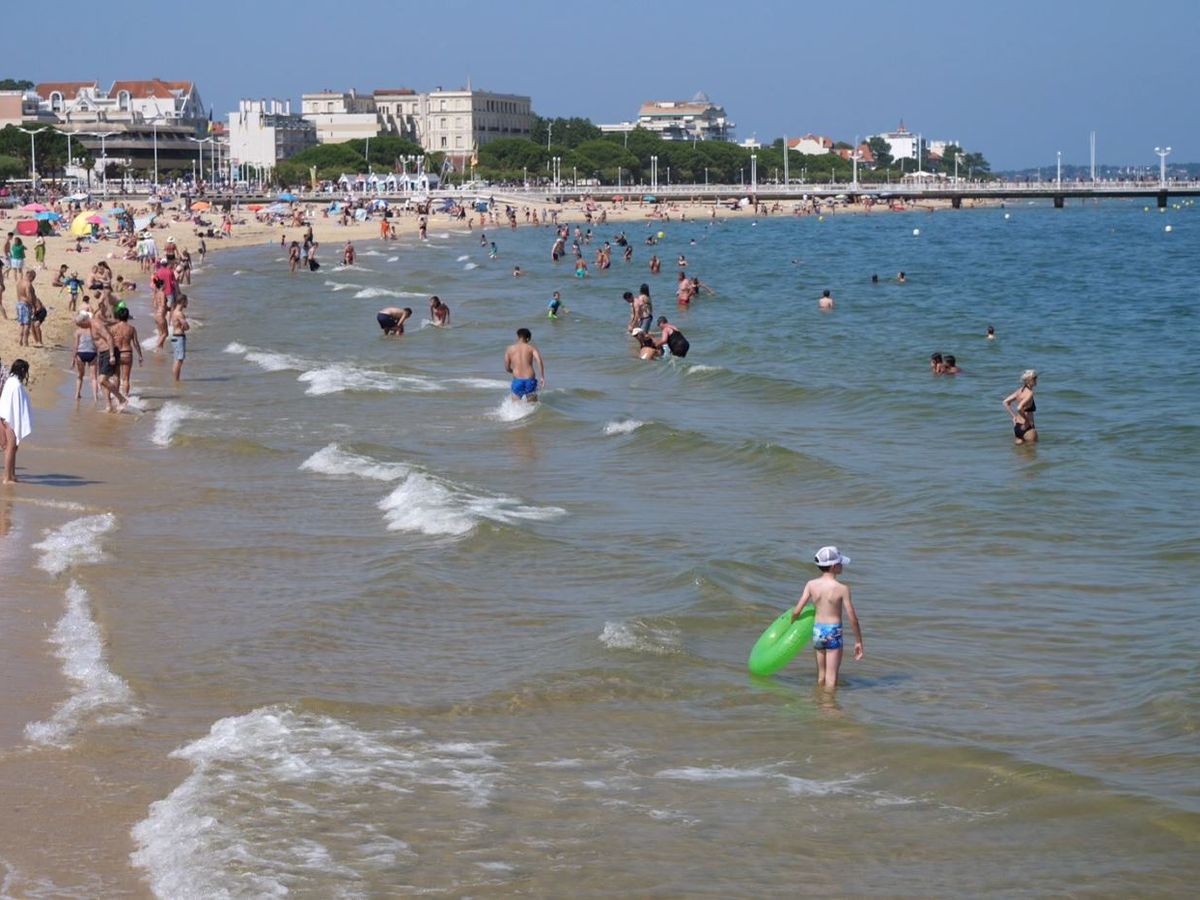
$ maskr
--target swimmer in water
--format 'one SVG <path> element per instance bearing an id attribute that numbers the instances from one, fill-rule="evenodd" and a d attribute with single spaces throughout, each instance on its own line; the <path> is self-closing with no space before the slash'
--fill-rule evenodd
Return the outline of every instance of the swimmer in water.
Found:
<path id="1" fill-rule="evenodd" d="M 431 297 L 430 304 L 430 320 L 432 325 L 436 327 L 448 327 L 450 320 L 450 311 L 448 306 L 436 295 Z"/>
<path id="2" fill-rule="evenodd" d="M 513 267 L 512 277 L 522 277 L 524 273 L 522 271 L 519 265 Z"/>
<path id="3" fill-rule="evenodd" d="M 554 291 L 551 299 L 547 305 L 548 311 L 547 316 L 551 319 L 556 319 L 560 313 L 566 314 L 567 310 L 562 303 L 561 296 L 559 291 Z"/>
<path id="4" fill-rule="evenodd" d="M 404 334 L 404 322 L 413 315 L 411 308 L 406 307 L 402 309 L 394 307 L 387 307 L 377 312 L 377 321 L 386 336 L 398 336 Z"/>
<path id="5" fill-rule="evenodd" d="M 943 374 L 955 375 L 960 374 L 961 371 L 956 363 L 956 357 L 952 354 L 945 354 L 943 361 L 944 365 Z"/>
<path id="6" fill-rule="evenodd" d="M 1005 398 L 1003 404 L 1013 423 L 1014 443 L 1018 445 L 1035 443 L 1039 439 L 1034 420 L 1036 405 L 1034 394 L 1038 378 L 1037 370 L 1029 369 L 1022 373 L 1020 387 Z"/>
<path id="7" fill-rule="evenodd" d="M 906 284 L 906 275 L 904 271 L 900 271 L 897 276 L 896 281 L 900 284 Z"/>
<path id="8" fill-rule="evenodd" d="M 515 399 L 533 403 L 538 401 L 538 390 L 545 387 L 545 371 L 544 362 L 539 350 L 531 343 L 532 337 L 530 329 L 520 328 L 516 331 L 517 341 L 506 349 L 504 361 L 506 371 L 512 374 L 511 391 Z M 535 375 L 535 363 L 540 373 L 540 378 Z"/>
<path id="9" fill-rule="evenodd" d="M 986 333 L 986 339 L 990 341 L 995 339 L 995 330 L 993 325 L 988 325 Z"/>
<path id="10" fill-rule="evenodd" d="M 945 365 L 942 354 L 935 352 L 930 357 L 929 361 L 931 373 L 935 375 L 940 375 L 945 373 Z"/>
<path id="11" fill-rule="evenodd" d="M 639 358 L 643 360 L 654 360 L 663 357 L 663 352 L 661 348 L 657 346 L 653 338 L 648 334 L 637 329 L 634 335 L 638 341 L 639 345 Z"/>
<path id="12" fill-rule="evenodd" d="M 871 278 L 871 282 L 874 284 L 879 284 L 879 278 L 878 274 L 872 274 Z"/>
<path id="13" fill-rule="evenodd" d="M 661 260 L 655 255 L 652 256 L 649 262 L 649 267 L 651 274 L 659 274 L 661 271 Z"/>
<path id="14" fill-rule="evenodd" d="M 834 301 L 831 295 L 831 291 L 827 289 L 823 291 L 823 292 L 818 304 L 820 310 L 832 310 L 834 307 Z"/>

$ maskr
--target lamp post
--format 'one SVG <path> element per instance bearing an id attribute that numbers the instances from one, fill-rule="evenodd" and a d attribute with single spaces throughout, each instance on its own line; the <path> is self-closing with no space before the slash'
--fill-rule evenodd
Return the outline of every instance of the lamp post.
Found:
<path id="1" fill-rule="evenodd" d="M 153 132 L 154 177 L 155 196 L 157 196 L 159 189 L 158 152 L 157 147 L 157 127 L 163 116 L 157 115 L 149 121 L 151 121 Z"/>
<path id="2" fill-rule="evenodd" d="M 1155 147 L 1155 153 L 1160 156 L 1160 187 L 1166 187 L 1166 179 L 1165 164 L 1166 158 L 1173 149 L 1169 146 L 1165 148 Z"/>
<path id="3" fill-rule="evenodd" d="M 188 136 L 188 140 L 197 144 L 198 155 L 199 173 L 198 183 L 195 186 L 198 192 L 200 182 L 204 181 L 203 158 L 203 145 L 206 143 L 213 143 L 212 137 L 198 138 Z"/>
<path id="4" fill-rule="evenodd" d="M 657 190 L 658 157 L 655 155 L 650 156 L 651 168 L 651 189 Z"/>
<path id="5" fill-rule="evenodd" d="M 667 166 L 666 171 L 666 186 L 669 190 L 671 184 L 670 175 L 670 166 Z"/>
<path id="6" fill-rule="evenodd" d="M 36 195 L 36 160 L 35 135 L 46 129 L 27 129 L 23 127 L 17 126 L 18 130 L 30 135 L 31 143 L 31 156 L 30 173 L 31 191 Z"/>
<path id="7" fill-rule="evenodd" d="M 750 157 L 751 163 L 751 192 L 756 195 L 757 191 L 757 153 L 752 153 Z"/>
<path id="8" fill-rule="evenodd" d="M 68 172 L 73 159 L 71 142 L 72 140 L 73 132 L 69 130 L 59 129 L 53 129 L 57 132 L 66 136 L 68 145 L 67 150 L 67 160 L 66 165 L 64 168 L 64 175 Z"/>
<path id="9" fill-rule="evenodd" d="M 102 143 L 102 155 L 101 159 L 103 183 L 103 196 L 107 201 L 107 166 L 106 143 L 106 137 L 119 133 L 114 131 L 106 132 L 86 132 L 88 135 L 100 138 Z"/>
<path id="10" fill-rule="evenodd" d="M 1061 188 L 1061 151 L 1057 151 L 1056 172 L 1056 186 Z"/>
<path id="11" fill-rule="evenodd" d="M 708 167 L 704 167 L 705 179 L 705 185 L 707 189 L 709 182 Z"/>

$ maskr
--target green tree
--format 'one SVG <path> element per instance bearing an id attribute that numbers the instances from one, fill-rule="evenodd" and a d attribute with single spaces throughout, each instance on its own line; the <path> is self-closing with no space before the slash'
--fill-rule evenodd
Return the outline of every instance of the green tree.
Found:
<path id="1" fill-rule="evenodd" d="M 867 142 L 875 161 L 876 168 L 885 168 L 893 165 L 894 159 L 890 151 L 890 145 L 882 136 L 873 136 Z"/>
<path id="2" fill-rule="evenodd" d="M 534 143 L 544 147 L 549 142 L 571 150 L 584 142 L 600 138 L 603 132 L 588 119 L 579 117 L 565 118 L 545 118 L 535 115 L 532 120 L 529 139 Z"/>
<path id="3" fill-rule="evenodd" d="M 28 175 L 28 169 L 27 164 L 17 157 L 6 155 L 0 155 L 0 182 L 5 182 L 10 179 L 19 178 Z"/>
<path id="4" fill-rule="evenodd" d="M 990 164 L 981 153 L 966 153 L 960 161 L 960 173 L 963 166 L 967 167 L 969 173 L 974 177 L 986 177 L 991 175 Z"/>
<path id="5" fill-rule="evenodd" d="M 343 143 L 354 151 L 365 161 L 369 143 L 370 164 L 375 167 L 382 167 L 389 171 L 399 168 L 401 157 L 410 156 L 424 156 L 424 149 L 419 145 L 409 140 L 389 135 L 383 135 L 369 139 L 355 139 Z"/>
<path id="6" fill-rule="evenodd" d="M 16 90 L 25 91 L 34 88 L 34 82 L 27 80 L 21 80 L 6 78 L 0 80 L 0 90 L 11 91 Z"/>

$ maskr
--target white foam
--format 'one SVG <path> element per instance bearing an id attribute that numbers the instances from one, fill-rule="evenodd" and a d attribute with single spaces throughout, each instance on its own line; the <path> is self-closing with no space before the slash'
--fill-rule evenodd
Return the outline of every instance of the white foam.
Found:
<path id="1" fill-rule="evenodd" d="M 325 280 L 324 285 L 331 288 L 333 292 L 338 292 L 346 290 L 356 290 L 363 289 L 364 285 L 355 284 L 330 280 Z"/>
<path id="2" fill-rule="evenodd" d="M 390 833 L 405 818 L 402 804 L 428 804 L 449 792 L 470 809 L 488 805 L 504 768 L 484 744 L 455 743 L 453 751 L 424 739 L 417 730 L 401 729 L 375 734 L 329 717 L 270 707 L 215 722 L 207 735 L 171 754 L 192 764 L 192 773 L 165 798 L 150 805 L 147 816 L 130 832 L 137 847 L 130 861 L 148 872 L 151 890 L 158 896 L 186 900 L 215 897 L 270 896 L 308 892 L 304 886 L 313 875 L 336 880 L 339 897 L 366 894 L 363 879 L 380 880 L 417 856 L 410 844 Z"/>
<path id="3" fill-rule="evenodd" d="M 446 240 L 450 239 L 451 235 L 447 232 L 439 233 L 432 235 L 439 239 Z"/>
<path id="4" fill-rule="evenodd" d="M 383 254 L 379 251 L 372 249 L 360 252 L 358 255 L 363 256 L 382 256 Z"/>
<path id="5" fill-rule="evenodd" d="M 478 267 L 477 263 L 469 262 L 463 266 L 463 269 L 469 271 L 477 268 Z"/>
<path id="6" fill-rule="evenodd" d="M 378 504 L 390 530 L 414 532 L 434 536 L 462 536 L 469 533 L 485 520 L 505 524 L 521 521 L 545 521 L 565 515 L 565 510 L 555 507 L 536 507 L 505 496 L 491 496 L 415 471 Z"/>
<path id="7" fill-rule="evenodd" d="M 482 378 L 466 377 L 468 378 L 456 378 L 447 380 L 448 383 L 457 384 L 473 388 L 492 390 L 499 388 L 504 389 L 509 388 L 509 383 L 503 380 Z"/>
<path id="8" fill-rule="evenodd" d="M 101 562 L 105 557 L 102 547 L 102 537 L 115 528 L 115 518 L 111 512 L 72 520 L 57 529 L 47 530 L 42 541 L 33 545 L 32 549 L 42 551 L 37 562 L 37 567 L 56 577 L 76 565 Z"/>
<path id="9" fill-rule="evenodd" d="M 686 374 L 701 374 L 725 371 L 724 367 L 701 364 L 687 366 Z"/>
<path id="10" fill-rule="evenodd" d="M 538 409 L 540 404 L 517 399 L 509 395 L 496 407 L 487 413 L 488 418 L 506 422 L 518 421 L 534 414 Z"/>
<path id="11" fill-rule="evenodd" d="M 131 692 L 126 682 L 109 669 L 106 662 L 101 634 L 90 613 L 90 599 L 86 591 L 73 581 L 66 591 L 67 606 L 50 639 L 56 646 L 56 654 L 62 662 L 63 672 L 73 684 L 71 696 L 56 708 L 49 720 L 26 724 L 25 735 L 33 743 L 68 747 L 70 738 L 90 720 L 102 725 L 131 721 L 135 714 L 131 701 Z"/>
<path id="12" fill-rule="evenodd" d="M 142 349 L 152 349 L 157 343 L 158 339 L 158 335 L 153 335 L 144 339 L 140 342 Z"/>
<path id="13" fill-rule="evenodd" d="M 792 776 L 765 768 L 755 768 L 743 769 L 734 767 L 713 766 L 709 767 L 685 767 L 662 770 L 656 773 L 656 777 L 677 780 L 696 782 L 743 780 L 782 780 L 792 794 L 820 796 L 851 792 L 851 786 L 862 779 L 863 775 L 851 775 L 841 779 L 822 781 Z"/>
<path id="14" fill-rule="evenodd" d="M 350 475 L 365 479 L 389 482 L 403 478 L 412 471 L 411 467 L 401 464 L 380 462 L 376 460 L 342 450 L 335 442 L 314 453 L 299 466 L 301 470 L 330 475 Z"/>
<path id="15" fill-rule="evenodd" d="M 421 298 L 426 295 L 420 293 L 403 291 L 397 291 L 380 287 L 368 287 L 359 291 L 354 295 L 355 299 L 367 299 L 379 297 L 414 298 Z"/>
<path id="16" fill-rule="evenodd" d="M 389 256 L 386 261 L 389 262 L 395 262 L 399 260 L 399 256 Z"/>
<path id="17" fill-rule="evenodd" d="M 467 254 L 457 257 L 456 261 L 460 262 L 464 262 L 470 259 L 470 256 Z"/>
<path id="18" fill-rule="evenodd" d="M 231 273 L 231 274 L 235 276 L 237 276 L 243 274 L 243 270 L 236 270 Z"/>
<path id="19" fill-rule="evenodd" d="M 417 376 L 393 375 L 376 371 L 363 369 L 347 364 L 336 364 L 308 370 L 298 376 L 298 380 L 309 385 L 304 393 L 317 396 L 350 391 L 410 391 L 425 392 L 441 390 L 442 386 L 429 379 Z"/>
<path id="20" fill-rule="evenodd" d="M 168 401 L 158 410 L 151 439 L 157 445 L 161 447 L 169 446 L 174 436 L 184 421 L 188 419 L 210 419 L 215 417 L 211 414 L 175 401 Z"/>
<path id="21" fill-rule="evenodd" d="M 293 370 L 303 370 L 310 367 L 311 363 L 291 355 L 253 348 L 235 342 L 229 344 L 224 348 L 224 352 L 237 355 L 242 355 L 245 360 L 268 372 L 273 372 Z"/>
<path id="22" fill-rule="evenodd" d="M 671 655 L 681 653 L 680 642 L 681 636 L 678 629 L 652 627 L 640 622 L 611 622 L 606 622 L 598 639 L 606 648 L 624 650 L 657 655 Z"/>
<path id="23" fill-rule="evenodd" d="M 615 420 L 607 423 L 604 428 L 603 433 L 606 435 L 615 435 L 631 433 L 646 424 L 640 420 L 631 419 L 627 420 Z"/>

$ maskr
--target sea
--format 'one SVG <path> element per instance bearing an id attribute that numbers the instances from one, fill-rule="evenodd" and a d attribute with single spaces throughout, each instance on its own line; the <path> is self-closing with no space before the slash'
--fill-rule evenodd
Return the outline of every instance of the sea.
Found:
<path id="1" fill-rule="evenodd" d="M 428 241 L 359 241 L 357 264 L 341 267 L 337 226 L 319 221 L 323 268 L 291 275 L 279 243 L 211 254 L 190 290 L 194 328 L 181 385 L 160 355 L 135 372 L 135 413 L 106 417 L 63 385 L 56 416 L 18 459 L 43 484 L 1 500 L 9 600 L 0 609 L 46 707 L 3 733 L 0 774 L 10 801 L 0 843 L 0 895 L 211 897 L 956 895 L 1191 896 L 1200 877 L 1200 480 L 1200 325 L 1197 302 L 1200 215 L 1184 200 L 1164 210 L 1115 201 L 1051 208 L 1048 202 L 956 211 L 594 224 L 585 257 L 624 231 L 635 254 L 577 280 L 570 262 L 551 263 L 552 230 L 527 226 L 478 230 L 435 217 Z M 865 658 L 846 660 L 837 692 L 818 690 L 809 651 L 771 679 L 747 673 L 750 646 L 815 574 L 814 551 L 838 545 L 864 633 Z M 627 335 L 625 292 L 642 284 L 691 343 L 688 357 L 642 362 Z M 547 381 L 537 405 L 511 401 L 502 354 L 523 325 L 545 357 Z M 1002 401 L 1029 367 L 1038 370 L 1038 444 L 1016 447 Z M 679 310 L 673 289 L 679 257 L 714 292 Z M 383 338 L 374 314 L 387 305 L 415 310 L 403 337 Z M 429 327 L 428 301 L 436 293 L 451 307 L 451 328 Z M 933 377 L 928 356 L 955 353 L 962 374 Z M 154 331 L 143 299 L 132 307 L 144 337 Z M 545 305 L 558 289 L 569 312 L 550 320 Z M 836 309 L 816 308 L 828 288 Z"/>

